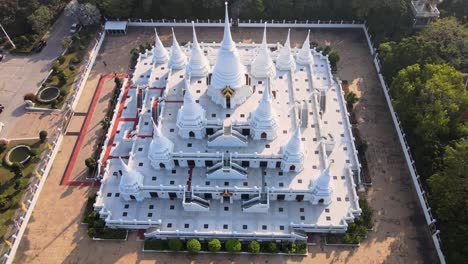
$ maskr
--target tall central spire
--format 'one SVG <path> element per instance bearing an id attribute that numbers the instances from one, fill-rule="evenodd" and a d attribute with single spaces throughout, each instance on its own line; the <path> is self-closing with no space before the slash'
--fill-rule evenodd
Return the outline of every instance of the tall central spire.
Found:
<path id="1" fill-rule="evenodd" d="M 234 41 L 232 39 L 230 28 L 228 12 L 228 4 L 229 3 L 225 2 L 225 17 L 224 30 L 224 34 L 222 43 L 221 48 L 224 49 L 228 50 L 232 50 L 236 48 L 235 45 Z"/>
<path id="2" fill-rule="evenodd" d="M 221 47 L 218 51 L 217 61 L 213 69 L 212 75 L 211 84 L 208 90 L 208 94 L 215 103 L 220 104 L 226 107 L 233 107 L 245 101 L 246 99 L 251 93 L 250 87 L 246 86 L 247 81 L 245 75 L 246 71 L 245 66 L 241 63 L 236 46 L 232 38 L 230 30 L 228 13 L 227 2 L 226 2 L 224 31 L 224 35 Z M 234 92 L 233 96 L 228 97 L 230 101 L 229 106 L 227 105 L 226 100 L 221 91 L 229 86 Z"/>

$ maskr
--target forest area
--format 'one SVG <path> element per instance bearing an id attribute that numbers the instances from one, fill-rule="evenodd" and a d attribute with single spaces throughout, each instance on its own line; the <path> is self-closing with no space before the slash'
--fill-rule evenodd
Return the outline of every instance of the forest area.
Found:
<path id="1" fill-rule="evenodd" d="M 413 18 L 409 0 L 231 0 L 229 6 L 231 18 L 250 19 L 326 20 L 365 20 L 375 43 L 378 47 L 378 53 L 382 63 L 382 73 L 390 86 L 394 105 L 404 128 L 418 171 L 427 190 L 433 213 L 438 220 L 436 225 L 441 231 L 443 249 L 448 263 L 461 263 L 468 259 L 468 245 L 465 240 L 468 235 L 468 130 L 467 120 L 463 120 L 463 115 L 468 113 L 468 94 L 465 90 L 463 73 L 468 73 L 468 0 L 446 0 L 438 5 L 442 17 L 419 32 L 412 28 Z M 218 19 L 224 16 L 224 0 L 77 0 L 81 4 L 90 4 L 96 6 L 104 18 L 205 19 Z M 48 29 L 69 0 L 0 0 L 0 22 L 18 43 L 22 43 L 35 40 Z"/>

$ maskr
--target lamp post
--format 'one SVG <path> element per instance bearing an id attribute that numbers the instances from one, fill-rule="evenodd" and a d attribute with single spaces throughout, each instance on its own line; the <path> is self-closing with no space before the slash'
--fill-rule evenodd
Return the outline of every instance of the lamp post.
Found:
<path id="1" fill-rule="evenodd" d="M 1 24 L 0 22 L 0 26 L 2 30 L 6 36 L 13 47 L 15 50 L 16 48 L 16 46 L 7 33 L 4 28 Z"/>

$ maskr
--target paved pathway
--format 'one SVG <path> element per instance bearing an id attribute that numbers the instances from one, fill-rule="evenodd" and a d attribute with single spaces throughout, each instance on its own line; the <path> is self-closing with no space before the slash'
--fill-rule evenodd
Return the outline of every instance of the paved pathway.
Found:
<path id="1" fill-rule="evenodd" d="M 73 22 L 73 19 L 62 14 L 57 20 L 50 32 L 45 38 L 47 39 L 47 45 L 40 53 L 28 55 L 20 55 L 8 54 L 5 60 L 0 63 L 0 103 L 5 106 L 4 112 L 0 114 L 0 122 L 6 124 L 0 132 L 0 137 L 15 138 L 20 136 L 25 137 L 37 136 L 36 130 L 42 129 L 34 129 L 30 131 L 21 129 L 21 127 L 16 128 L 17 124 L 25 123 L 29 125 L 34 121 L 34 127 L 40 127 L 43 129 L 48 129 L 49 121 L 44 122 L 38 121 L 38 114 L 28 114 L 25 110 L 23 100 L 24 94 L 31 92 L 36 92 L 40 84 L 46 77 L 51 67 L 52 61 L 63 52 L 61 45 L 62 39 L 69 34 L 70 27 Z M 45 118 L 40 113 L 39 115 L 40 119 Z"/>
<path id="2" fill-rule="evenodd" d="M 371 60 L 366 43 L 362 35 L 349 30 L 314 30 L 312 39 L 324 43 L 330 43 L 339 50 L 342 59 L 339 65 L 341 77 L 353 83 L 351 89 L 359 90 L 362 97 L 357 108 L 357 114 L 362 137 L 370 143 L 367 157 L 373 179 L 373 187 L 369 190 L 368 197 L 375 211 L 376 223 L 375 229 L 359 248 L 348 248 L 315 246 L 310 248 L 310 254 L 306 257 L 208 255 L 204 254 L 197 255 L 141 253 L 142 243 L 135 241 L 136 235 L 132 234 L 127 242 L 100 242 L 90 241 L 87 237 L 85 227 L 80 225 L 83 208 L 88 194 L 95 192 L 96 188 L 84 187 L 62 186 L 60 183 L 77 137 L 66 136 L 35 210 L 17 254 L 16 263 L 192 263 L 389 263 L 436 263 L 431 246 L 424 228 L 419 206 L 416 201 L 410 180 L 382 93 Z M 129 50 L 139 44 L 152 39 L 152 29 L 140 29 L 130 28 L 128 36 L 110 36 L 105 42 L 100 56 L 83 93 L 80 103 L 86 113 L 97 85 L 100 73 L 125 72 L 129 57 Z M 239 34 L 245 37 L 245 41 L 260 41 L 262 29 L 252 29 L 234 30 L 234 38 L 239 40 Z M 199 40 L 219 40 L 222 34 L 222 29 L 199 29 Z M 283 42 L 286 35 L 286 29 L 271 30 L 267 39 Z M 191 29 L 176 28 L 176 33 L 180 42 L 191 40 Z M 292 43 L 301 43 L 306 35 L 306 30 L 292 30 Z M 158 31 L 167 45 L 170 40 L 169 29 L 165 28 Z M 102 64 L 103 59 L 107 62 L 107 68 Z M 77 161 L 76 166 L 85 166 Z"/>

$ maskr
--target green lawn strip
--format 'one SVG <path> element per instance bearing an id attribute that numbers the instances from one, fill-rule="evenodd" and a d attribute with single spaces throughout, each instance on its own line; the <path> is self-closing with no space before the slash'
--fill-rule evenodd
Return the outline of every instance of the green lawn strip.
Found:
<path id="1" fill-rule="evenodd" d="M 0 208 L 0 237 L 4 236 L 8 228 L 12 223 L 12 218 L 17 210 L 20 206 L 22 196 L 30 181 L 32 175 L 35 170 L 40 158 L 32 158 L 28 162 L 24 164 L 23 175 L 22 177 L 17 177 L 3 161 L 6 154 L 10 149 L 18 145 L 27 145 L 33 148 L 37 148 L 40 153 L 44 150 L 46 143 L 42 143 L 38 140 L 34 139 L 32 140 L 22 140 L 12 141 L 8 144 L 7 148 L 0 153 L 0 157 L 1 161 L 0 166 L 0 195 L 4 200 L 5 205 Z M 41 154 L 37 155 L 40 157 Z"/>

